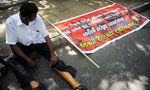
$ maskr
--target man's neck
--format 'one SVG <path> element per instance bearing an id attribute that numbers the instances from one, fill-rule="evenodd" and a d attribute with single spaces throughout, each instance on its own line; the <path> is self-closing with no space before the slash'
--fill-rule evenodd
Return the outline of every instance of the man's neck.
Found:
<path id="1" fill-rule="evenodd" d="M 27 17 L 22 17 L 20 14 L 20 18 L 23 23 L 27 25 L 29 25 L 29 18 Z"/>

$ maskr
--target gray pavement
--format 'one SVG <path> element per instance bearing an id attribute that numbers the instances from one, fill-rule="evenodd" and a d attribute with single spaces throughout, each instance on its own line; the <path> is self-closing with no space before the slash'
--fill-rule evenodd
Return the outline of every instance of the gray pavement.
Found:
<path id="1" fill-rule="evenodd" d="M 20 4 L 28 0 L 1 0 L 0 5 L 0 10 L 9 8 L 10 7 Z"/>
<path id="2" fill-rule="evenodd" d="M 149 74 L 150 68 L 150 64 L 149 60 L 150 54 L 149 29 L 150 23 L 144 28 L 139 31 L 132 34 L 124 38 L 109 45 L 93 54 L 89 55 L 97 64 L 101 66 L 101 69 L 98 69 L 92 64 L 73 47 L 60 35 L 54 30 L 52 26 L 50 26 L 48 22 L 44 20 L 52 38 L 53 43 L 59 58 L 63 59 L 66 63 L 73 66 L 78 70 L 76 80 L 84 84 L 88 87 L 88 90 L 150 90 L 150 72 Z M 52 23 L 79 15 L 105 6 L 110 4 L 112 4 L 108 2 L 103 0 L 29 0 L 32 2 L 36 3 L 40 9 L 39 13 L 50 20 Z M 50 69 L 48 63 L 46 59 L 36 53 L 32 54 L 32 58 L 36 61 L 38 65 L 35 69 L 31 70 L 31 73 L 34 75 L 35 79 L 47 85 L 48 90 L 73 90 L 57 73 Z M 19 8 L 19 5 L 6 9 L 0 10 L 0 52 L 8 56 L 10 52 L 10 48 L 5 43 L 5 20 L 11 15 L 17 12 Z M 4 77 L 0 79 L 0 84 L 3 88 L 3 90 L 7 90 L 8 87 L 11 90 L 21 90 L 12 72 L 9 70 L 8 74 Z M 113 0 L 116 2 L 127 7 L 132 8 L 138 5 L 140 5 L 150 0 Z M 141 13 L 149 18 L 150 11 L 146 11 Z M 28 87 L 26 90 L 30 90 Z"/>

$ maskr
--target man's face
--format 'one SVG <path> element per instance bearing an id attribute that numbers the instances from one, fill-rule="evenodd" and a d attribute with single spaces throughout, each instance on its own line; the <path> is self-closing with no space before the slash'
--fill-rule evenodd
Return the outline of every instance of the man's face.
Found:
<path id="1" fill-rule="evenodd" d="M 33 14 L 31 15 L 33 16 L 29 17 L 29 20 L 30 22 L 36 19 L 37 14 Z"/>

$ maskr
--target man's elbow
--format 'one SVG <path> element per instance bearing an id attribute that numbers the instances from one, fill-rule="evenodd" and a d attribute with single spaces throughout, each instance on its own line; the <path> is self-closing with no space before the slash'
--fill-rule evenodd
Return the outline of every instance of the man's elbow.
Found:
<path id="1" fill-rule="evenodd" d="M 12 50 L 14 51 L 17 47 L 17 45 L 9 45 Z"/>

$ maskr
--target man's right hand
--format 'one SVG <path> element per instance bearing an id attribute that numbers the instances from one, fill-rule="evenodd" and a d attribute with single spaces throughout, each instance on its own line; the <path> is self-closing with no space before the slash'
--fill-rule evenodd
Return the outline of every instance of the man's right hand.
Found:
<path id="1" fill-rule="evenodd" d="M 23 58 L 25 60 L 26 60 L 27 63 L 30 68 L 32 68 L 36 67 L 36 63 L 29 57 L 25 55 L 21 48 L 17 45 L 10 45 L 11 48 L 13 52 L 14 52 L 19 56 Z"/>
<path id="2" fill-rule="evenodd" d="M 34 68 L 36 67 L 36 62 L 34 62 L 31 58 L 27 58 L 26 60 L 29 67 L 33 69 Z"/>

